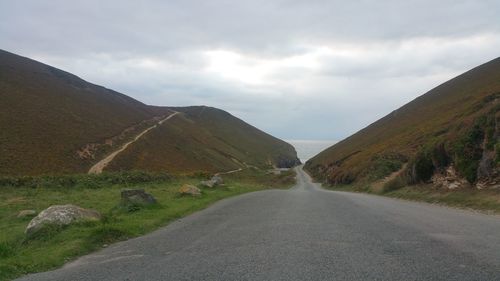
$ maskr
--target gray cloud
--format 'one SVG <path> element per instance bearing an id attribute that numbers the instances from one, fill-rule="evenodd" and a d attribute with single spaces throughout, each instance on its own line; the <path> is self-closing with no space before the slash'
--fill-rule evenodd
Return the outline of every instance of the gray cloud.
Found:
<path id="1" fill-rule="evenodd" d="M 497 12 L 500 8 L 499 1 L 390 1 L 291 1 L 277 0 L 231 1 L 227 0 L 199 1 L 54 1 L 14 1 L 0 0 L 0 48 L 33 58 L 71 72 L 83 78 L 130 95 L 146 103 L 161 105 L 180 105 L 203 104 L 222 108 L 279 137 L 301 139 L 342 139 L 437 85 L 475 66 L 497 57 L 500 49 L 500 23 Z"/>

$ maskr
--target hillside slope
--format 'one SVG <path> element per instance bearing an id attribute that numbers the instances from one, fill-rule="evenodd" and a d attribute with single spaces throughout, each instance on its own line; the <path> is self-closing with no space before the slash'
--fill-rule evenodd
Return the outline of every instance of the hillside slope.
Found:
<path id="1" fill-rule="evenodd" d="M 178 172 L 187 172 L 193 169 L 212 172 L 227 171 L 249 166 L 256 166 L 262 168 L 269 168 L 273 166 L 284 167 L 292 167 L 299 163 L 295 150 L 291 145 L 263 132 L 226 112 L 215 108 L 200 106 L 180 108 L 171 108 L 181 113 L 167 122 L 166 122 L 137 142 L 118 156 L 109 167 L 108 170 L 115 170 L 136 168 L 155 171 L 166 170 Z"/>
<path id="2" fill-rule="evenodd" d="M 143 121 L 163 113 L 157 108 L 152 108 L 120 93 L 89 83 L 71 74 L 41 63 L 0 50 L 0 174 L 19 175 L 27 175 L 50 173 L 85 172 L 93 160 L 106 152 L 106 142 L 110 143 L 113 137 L 119 136 L 125 130 L 139 125 Z"/>
<path id="3" fill-rule="evenodd" d="M 465 73 L 435 88 L 351 136 L 320 153 L 306 163 L 305 168 L 317 179 L 331 184 L 368 183 L 381 179 L 402 168 L 404 163 L 408 163 L 398 178 L 401 184 L 409 184 L 423 182 L 432 182 L 450 187 L 473 185 L 480 187 L 499 185 L 499 135 L 500 57 Z"/>
<path id="4" fill-rule="evenodd" d="M 0 175 L 6 176 L 75 173 L 85 173 L 94 164 L 146 129 L 172 113 L 168 107 L 149 106 L 120 93 L 87 82 L 74 75 L 30 59 L 0 50 Z M 275 151 L 277 142 L 286 147 L 284 155 L 293 161 L 295 153 L 294 148 L 279 140 L 260 138 L 257 142 L 259 147 L 264 147 L 269 151 Z M 181 125 L 176 133 L 181 133 L 184 139 L 190 140 L 197 136 L 199 129 L 192 121 Z M 127 161 L 120 161 L 123 165 L 113 164 L 114 169 L 148 169 L 154 166 L 140 165 L 140 160 L 129 157 Z M 167 167 L 176 167 L 175 158 L 169 156 L 158 160 L 154 170 L 163 169 Z M 170 147 L 167 141 L 155 138 L 165 136 L 152 131 L 149 140 L 153 140 L 155 144 Z M 251 154 L 257 155 L 259 165 L 268 162 L 269 156 L 259 153 L 246 146 Z M 217 164 L 192 166 L 187 161 L 183 169 L 193 171 L 206 166 L 213 167 Z M 219 149 L 217 157 L 233 154 L 226 151 L 227 146 Z M 180 143 L 185 159 L 191 153 L 185 144 Z M 157 153 L 163 151 L 161 146 L 147 148 L 153 153 Z M 205 150 L 204 142 L 198 142 L 196 149 Z M 246 145 L 244 141 L 238 140 L 233 144 L 241 150 L 239 143 Z M 253 138 L 254 134 L 250 133 L 239 136 L 243 138 Z M 213 133 L 220 138 L 224 138 L 223 134 Z M 229 166 L 225 163 L 221 168 Z M 242 157 L 241 161 L 249 160 Z"/>

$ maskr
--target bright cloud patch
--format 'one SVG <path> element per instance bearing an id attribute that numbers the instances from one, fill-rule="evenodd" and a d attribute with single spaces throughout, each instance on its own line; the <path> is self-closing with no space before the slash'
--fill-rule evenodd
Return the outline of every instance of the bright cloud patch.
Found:
<path id="1" fill-rule="evenodd" d="M 276 0 L 236 1 L 105 1 L 89 0 L 82 3 L 58 0 L 48 2 L 28 1 L 0 1 L 0 41 L 6 50 L 37 59 L 76 74 L 89 81 L 125 93 L 146 103 L 160 105 L 187 105 L 202 104 L 222 108 L 279 137 L 290 139 L 342 139 L 450 78 L 498 56 L 500 48 L 500 22 L 498 18 L 500 2 L 443 0 L 438 2 L 429 0 L 415 1 L 281 1 Z"/>

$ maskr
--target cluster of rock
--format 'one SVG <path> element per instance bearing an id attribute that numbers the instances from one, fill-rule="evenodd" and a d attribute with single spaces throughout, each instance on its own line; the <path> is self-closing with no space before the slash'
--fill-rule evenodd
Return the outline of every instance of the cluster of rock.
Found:
<path id="1" fill-rule="evenodd" d="M 65 205 L 54 205 L 44 210 L 37 215 L 35 210 L 23 210 L 18 213 L 17 218 L 24 218 L 36 215 L 29 223 L 25 231 L 26 235 L 32 235 L 46 226 L 65 226 L 76 222 L 89 221 L 96 221 L 100 220 L 102 216 L 97 210 L 87 209 L 71 204 Z M 156 204 L 157 200 L 143 189 L 125 189 L 121 191 L 121 204 L 126 205 L 147 205 Z M 201 191 L 198 187 L 188 184 L 184 184 L 179 190 L 179 194 L 191 196 L 201 196 Z M 200 185 L 204 187 L 213 188 L 224 183 L 222 177 L 215 175 L 209 180 L 200 182 Z"/>
<path id="2" fill-rule="evenodd" d="M 47 226 L 66 226 L 76 222 L 91 221 L 99 221 L 102 217 L 98 211 L 90 209 L 87 209 L 71 204 L 65 205 L 53 205 L 39 213 L 37 216 L 32 219 L 26 228 L 25 232 L 27 235 L 31 235 L 37 232 Z M 145 192 L 144 189 L 126 189 L 121 191 L 121 196 L 122 204 L 147 205 L 157 203 L 156 199 L 150 194 Z M 23 210 L 18 213 L 18 218 L 22 218 L 36 215 L 36 210 Z"/>
<path id="3" fill-rule="evenodd" d="M 469 183 L 464 177 L 460 176 L 452 164 L 441 171 L 434 173 L 431 179 L 432 184 L 436 187 L 451 190 L 473 187 L 479 189 L 491 189 L 500 188 L 500 181 L 498 181 L 498 177 L 495 173 L 495 176 L 478 178 L 480 179 L 474 184 Z"/>
<path id="4" fill-rule="evenodd" d="M 436 187 L 441 188 L 450 189 L 450 190 L 463 188 L 466 187 L 471 187 L 467 180 L 459 176 L 457 172 L 454 167 L 451 165 L 439 173 L 436 173 L 432 176 L 431 181 Z"/>
<path id="5" fill-rule="evenodd" d="M 179 189 L 179 194 L 181 195 L 196 196 L 200 196 L 201 194 L 201 190 L 197 187 L 193 185 L 185 184 Z M 222 178 L 222 177 L 218 175 L 214 175 L 210 180 L 202 181 L 200 182 L 199 186 L 209 188 L 213 188 L 217 186 L 225 184 Z"/>

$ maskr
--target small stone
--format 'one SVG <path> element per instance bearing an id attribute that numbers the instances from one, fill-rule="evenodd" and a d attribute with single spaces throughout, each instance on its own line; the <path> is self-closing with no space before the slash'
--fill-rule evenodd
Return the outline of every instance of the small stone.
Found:
<path id="1" fill-rule="evenodd" d="M 212 177 L 211 182 L 212 180 L 215 184 L 216 185 L 220 185 L 224 184 L 224 182 L 221 176 L 217 175 L 216 175 Z"/>
<path id="2" fill-rule="evenodd" d="M 203 187 L 205 187 L 212 188 L 216 186 L 216 182 L 215 182 L 211 180 L 206 180 L 208 181 L 203 181 L 199 184 Z"/>
<path id="3" fill-rule="evenodd" d="M 17 218 L 22 218 L 36 216 L 37 214 L 38 213 L 34 210 L 22 210 L 18 213 Z"/>
<path id="4" fill-rule="evenodd" d="M 182 195 L 199 196 L 201 195 L 201 193 L 200 189 L 195 186 L 186 184 L 185 184 L 179 189 L 179 193 Z"/>
<path id="5" fill-rule="evenodd" d="M 202 181 L 200 184 L 201 186 L 211 188 L 215 187 L 224 183 L 223 178 L 218 175 L 216 175 L 211 178 L 211 179 L 206 181 Z"/>

